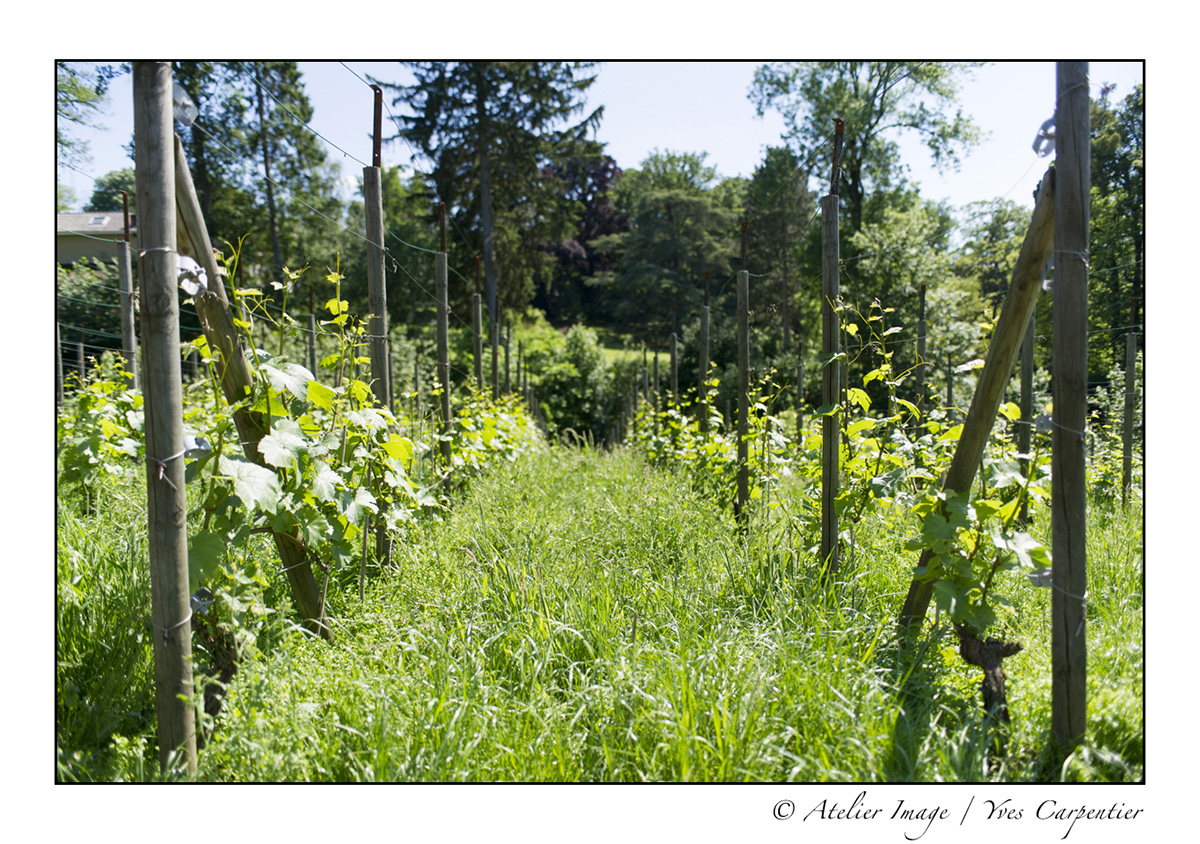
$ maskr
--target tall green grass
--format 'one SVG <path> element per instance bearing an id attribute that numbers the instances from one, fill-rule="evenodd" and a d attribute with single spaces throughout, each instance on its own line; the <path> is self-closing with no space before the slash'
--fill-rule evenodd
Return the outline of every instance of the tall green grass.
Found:
<path id="1" fill-rule="evenodd" d="M 557 449 L 513 463 L 481 480 L 444 520 L 423 523 L 396 549 L 392 567 L 373 578 L 365 601 L 342 595 L 337 646 L 311 640 L 280 620 L 276 647 L 248 652 L 200 765 L 200 777 L 214 780 L 465 781 L 819 781 L 1134 780 L 1143 774 L 1140 542 L 1139 518 L 1110 514 L 1092 519 L 1089 609 L 1089 733 L 1087 743 L 1068 759 L 1054 749 L 1048 733 L 1050 711 L 1049 594 L 1016 577 L 1006 588 L 1015 605 L 1001 635 L 1023 641 L 1026 651 L 1005 661 L 1013 720 L 1006 759 L 988 761 L 992 725 L 981 709 L 978 672 L 958 658 L 956 641 L 943 625 L 907 648 L 895 640 L 894 623 L 915 560 L 898 548 L 908 526 L 905 513 L 876 513 L 856 528 L 854 558 L 833 584 L 818 579 L 786 505 L 739 534 L 733 521 L 672 474 L 652 470 L 632 454 Z"/>

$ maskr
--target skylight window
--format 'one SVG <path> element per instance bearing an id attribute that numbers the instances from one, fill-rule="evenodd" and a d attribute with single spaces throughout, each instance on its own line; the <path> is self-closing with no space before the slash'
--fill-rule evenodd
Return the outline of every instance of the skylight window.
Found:
<path id="1" fill-rule="evenodd" d="M 102 226 L 106 224 L 108 220 L 108 216 L 94 216 L 90 219 L 89 224 L 91 226 Z"/>

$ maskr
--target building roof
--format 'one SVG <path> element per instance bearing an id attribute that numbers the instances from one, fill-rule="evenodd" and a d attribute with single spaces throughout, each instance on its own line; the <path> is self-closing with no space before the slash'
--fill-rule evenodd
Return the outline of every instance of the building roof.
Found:
<path id="1" fill-rule="evenodd" d="M 82 233 L 97 236 L 109 235 L 122 236 L 124 232 L 124 219 L 122 211 L 104 211 L 100 212 L 70 213 L 58 213 L 56 229 L 58 233 Z M 136 231 L 136 215 L 131 213 L 130 218 L 131 231 Z"/>

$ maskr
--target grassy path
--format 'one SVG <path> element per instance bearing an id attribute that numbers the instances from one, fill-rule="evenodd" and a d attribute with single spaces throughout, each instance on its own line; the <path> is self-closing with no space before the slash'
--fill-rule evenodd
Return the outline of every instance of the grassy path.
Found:
<path id="1" fill-rule="evenodd" d="M 900 547 L 909 530 L 902 514 L 858 526 L 854 569 L 830 589 L 819 585 L 786 522 L 739 537 L 730 518 L 688 489 L 682 479 L 650 469 L 635 455 L 552 449 L 479 479 L 445 520 L 421 524 L 396 549 L 392 568 L 371 577 L 365 602 L 358 602 L 356 573 L 331 592 L 340 626 L 335 647 L 290 634 L 263 637 L 235 678 L 216 732 L 200 758 L 200 777 L 219 780 L 625 781 L 808 781 L 1058 779 L 1063 771 L 1045 748 L 1050 705 L 1048 591 L 1014 583 L 1015 609 L 1004 636 L 1025 642 L 1025 652 L 1005 662 L 1014 723 L 1007 763 L 985 769 L 989 734 L 979 706 L 978 673 L 958 659 L 954 637 L 934 634 L 903 653 L 892 642 L 894 620 L 914 562 Z M 1091 676 L 1089 743 L 1065 769 L 1071 779 L 1135 779 L 1142 775 L 1141 537 L 1116 518 L 1094 520 L 1089 541 L 1095 545 L 1089 617 Z"/>

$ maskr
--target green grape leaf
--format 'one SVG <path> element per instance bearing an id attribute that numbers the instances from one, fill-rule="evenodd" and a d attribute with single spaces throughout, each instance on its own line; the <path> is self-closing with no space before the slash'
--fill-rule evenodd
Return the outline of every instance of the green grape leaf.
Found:
<path id="1" fill-rule="evenodd" d="M 228 547 L 228 537 L 211 531 L 202 531 L 189 539 L 188 552 L 189 592 L 194 592 L 199 588 L 201 581 L 211 583 L 215 577 Z"/>
<path id="2" fill-rule="evenodd" d="M 293 465 L 301 453 L 305 450 L 306 440 L 299 425 L 290 419 L 280 419 L 273 427 L 272 431 L 260 440 L 258 449 L 267 463 L 276 467 L 287 467 Z"/>
<path id="3" fill-rule="evenodd" d="M 306 399 L 316 407 L 327 411 L 332 409 L 333 402 L 336 392 L 331 388 L 314 379 L 307 382 Z"/>
<path id="4" fill-rule="evenodd" d="M 315 496 L 324 501 L 333 502 L 337 495 L 337 487 L 342 481 L 341 477 L 323 461 L 315 461 L 315 474 L 311 481 L 311 489 Z"/>
<path id="5" fill-rule="evenodd" d="M 355 490 L 346 489 L 341 491 L 339 498 L 339 510 L 351 524 L 357 526 L 361 524 L 366 511 L 378 512 L 378 507 L 374 496 L 366 488 L 360 487 Z"/>
<path id="6" fill-rule="evenodd" d="M 297 398 L 304 400 L 308 397 L 308 384 L 314 380 L 314 375 L 304 367 L 296 363 L 286 363 L 279 367 L 268 364 L 263 364 L 262 371 L 277 392 L 287 391 Z"/>
<path id="7" fill-rule="evenodd" d="M 273 514 L 277 507 L 280 491 L 278 479 L 274 472 L 269 469 L 244 460 L 222 456 L 219 460 L 218 469 L 221 475 L 232 479 L 235 495 L 249 508 L 260 508 Z"/>

